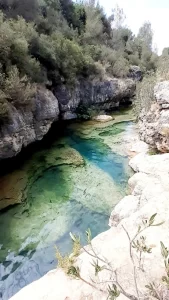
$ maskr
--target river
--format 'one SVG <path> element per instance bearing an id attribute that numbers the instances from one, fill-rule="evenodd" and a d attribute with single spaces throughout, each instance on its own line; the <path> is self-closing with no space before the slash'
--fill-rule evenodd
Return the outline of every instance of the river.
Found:
<path id="1" fill-rule="evenodd" d="M 7 300 L 24 286 L 39 278 L 49 271 L 57 266 L 55 245 L 59 248 L 62 253 L 69 253 L 71 249 L 70 232 L 80 235 L 83 243 L 85 243 L 84 235 L 86 229 L 90 228 L 93 237 L 108 229 L 108 219 L 113 208 L 127 192 L 127 182 L 131 174 L 125 149 L 125 138 L 134 127 L 130 110 L 120 113 L 113 113 L 115 120 L 105 123 L 100 123 L 92 121 L 70 123 L 58 126 L 54 125 L 50 132 L 43 141 L 34 146 L 27 149 L 25 153 L 15 159 L 7 161 L 7 165 L 2 164 L 0 181 L 1 187 L 0 198 L 4 197 L 8 201 L 16 201 L 20 198 L 23 202 L 2 210 L 0 216 L 0 299 Z M 58 128 L 63 128 L 58 136 Z"/>

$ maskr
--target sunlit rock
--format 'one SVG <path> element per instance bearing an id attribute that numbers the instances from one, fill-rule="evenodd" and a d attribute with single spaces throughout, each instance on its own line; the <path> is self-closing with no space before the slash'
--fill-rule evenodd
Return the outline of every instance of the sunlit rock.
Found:
<path id="1" fill-rule="evenodd" d="M 107 122 L 113 120 L 113 117 L 108 115 L 99 115 L 93 118 L 93 119 L 99 122 Z"/>
<path id="2" fill-rule="evenodd" d="M 148 112 L 142 111 L 140 118 L 139 126 L 140 128 L 140 135 L 142 140 L 143 140 L 152 146 L 152 147 L 157 149 L 162 152 L 168 152 L 169 150 L 169 81 L 165 81 L 157 84 L 156 85 L 154 89 L 154 104 L 153 102 L 150 109 Z"/>

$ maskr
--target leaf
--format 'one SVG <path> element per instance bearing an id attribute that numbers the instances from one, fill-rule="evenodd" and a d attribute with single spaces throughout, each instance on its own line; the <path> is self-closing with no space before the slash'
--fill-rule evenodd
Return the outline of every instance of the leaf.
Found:
<path id="1" fill-rule="evenodd" d="M 158 213 L 156 213 L 152 215 L 149 220 L 149 226 L 151 226 L 154 222 L 155 218 L 157 214 Z"/>
<path id="2" fill-rule="evenodd" d="M 154 226 L 159 226 L 165 223 L 165 221 L 163 221 L 161 222 L 156 224 L 150 225 L 153 226 L 156 227 Z"/>
<path id="3" fill-rule="evenodd" d="M 88 243 L 90 244 L 91 242 L 92 236 L 90 228 L 87 230 L 86 229 L 86 234 Z"/>
<path id="4" fill-rule="evenodd" d="M 79 277 L 80 273 L 79 268 L 77 267 L 71 266 L 68 271 L 67 273 L 68 275 L 72 275 L 76 277 Z"/>
<path id="5" fill-rule="evenodd" d="M 145 285 L 146 288 L 149 289 L 150 289 L 150 286 L 149 285 Z"/>
<path id="6" fill-rule="evenodd" d="M 168 249 L 164 246 L 163 242 L 160 242 L 161 246 L 161 253 L 164 258 L 167 258 L 169 253 Z"/>
<path id="7" fill-rule="evenodd" d="M 69 234 L 71 238 L 75 243 L 77 239 L 75 235 L 70 232 Z"/>
<path id="8" fill-rule="evenodd" d="M 137 232 L 139 233 L 141 229 L 141 225 L 138 226 L 138 231 Z"/>

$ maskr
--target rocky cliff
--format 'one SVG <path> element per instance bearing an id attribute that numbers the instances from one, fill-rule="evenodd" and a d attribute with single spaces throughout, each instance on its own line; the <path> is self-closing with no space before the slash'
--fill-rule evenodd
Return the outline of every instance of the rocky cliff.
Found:
<path id="1" fill-rule="evenodd" d="M 140 118 L 139 126 L 140 130 L 140 138 L 149 144 L 154 148 L 158 149 L 161 152 L 168 152 L 169 150 L 169 81 L 164 81 L 159 83 L 154 87 L 154 103 L 153 101 L 151 107 L 148 112 L 142 111 Z"/>
<path id="2" fill-rule="evenodd" d="M 110 110 L 119 106 L 122 101 L 129 101 L 134 94 L 135 90 L 135 84 L 133 80 L 129 79 L 121 80 L 123 79 L 112 79 L 101 82 L 99 81 L 94 82 L 86 81 L 79 82 L 73 90 L 69 89 L 64 86 L 61 86 L 54 91 L 56 97 L 57 97 L 59 104 L 60 112 L 63 119 L 66 119 L 70 117 L 76 117 L 76 111 L 80 104 L 81 105 L 95 109 Z"/>
<path id="3" fill-rule="evenodd" d="M 1 124 L 0 131 L 0 159 L 2 159 L 14 156 L 21 151 L 22 148 L 35 141 L 43 138 L 43 137 L 48 131 L 52 123 L 58 119 L 59 115 L 59 109 L 58 102 L 53 93 L 48 90 L 44 89 L 40 89 L 37 93 L 35 100 L 33 104 L 30 108 L 24 109 L 17 109 L 13 106 L 11 106 L 11 111 L 9 120 Z"/>
<path id="4" fill-rule="evenodd" d="M 135 89 L 135 82 L 131 79 L 127 79 L 123 80 L 119 79 L 112 79 L 101 82 L 100 81 L 94 82 L 84 81 L 77 84 L 74 89 L 69 89 L 63 85 L 53 90 L 53 93 L 45 88 L 39 88 L 33 104 L 30 108 L 23 109 L 12 106 L 9 120 L 0 125 L 0 160 L 14 156 L 21 151 L 22 148 L 35 141 L 42 139 L 43 137 L 48 131 L 51 126 L 51 124 L 59 119 L 68 119 L 77 118 L 76 111 L 80 104 L 86 107 L 96 108 L 104 110 L 110 110 L 118 106 L 122 102 L 128 101 L 134 95 Z"/>

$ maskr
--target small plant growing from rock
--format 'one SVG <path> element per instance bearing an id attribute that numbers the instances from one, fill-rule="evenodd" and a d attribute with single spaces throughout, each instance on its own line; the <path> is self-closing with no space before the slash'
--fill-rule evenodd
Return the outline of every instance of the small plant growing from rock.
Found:
<path id="1" fill-rule="evenodd" d="M 58 261 L 58 265 L 65 270 L 67 274 L 81 280 L 85 283 L 98 290 L 105 294 L 105 299 L 115 300 L 122 294 L 127 298 L 131 300 L 148 300 L 151 296 L 159 300 L 169 300 L 169 251 L 161 241 L 161 253 L 164 260 L 165 271 L 166 275 L 161 278 L 161 283 L 157 284 L 153 282 L 146 285 L 148 292 L 145 296 L 145 290 L 143 293 L 140 289 L 138 283 L 137 274 L 138 270 L 145 271 L 143 262 L 142 258 L 144 253 L 148 254 L 152 254 L 152 247 L 147 244 L 146 237 L 142 234 L 145 230 L 151 227 L 160 226 L 164 222 L 156 223 L 155 220 L 157 214 L 153 214 L 150 218 L 142 221 L 133 237 L 130 236 L 126 228 L 122 225 L 123 229 L 127 236 L 129 243 L 129 253 L 133 268 L 133 279 L 135 290 L 135 294 L 131 294 L 122 287 L 121 283 L 118 278 L 117 270 L 114 269 L 112 265 L 108 260 L 97 253 L 97 249 L 94 249 L 92 242 L 92 234 L 89 228 L 86 232 L 86 236 L 88 247 L 81 246 L 80 242 L 80 238 L 71 233 L 70 232 L 70 236 L 73 242 L 73 246 L 72 255 L 63 257 L 58 250 L 56 254 Z M 79 268 L 76 263 L 77 256 L 79 255 L 81 250 L 86 252 L 87 254 L 93 258 L 93 262 L 91 263 L 94 269 L 96 279 L 101 271 L 105 270 L 109 272 L 110 277 L 110 281 L 101 282 L 97 280 L 93 280 L 89 281 L 81 277 Z"/>

